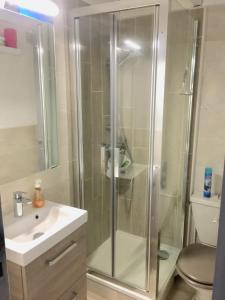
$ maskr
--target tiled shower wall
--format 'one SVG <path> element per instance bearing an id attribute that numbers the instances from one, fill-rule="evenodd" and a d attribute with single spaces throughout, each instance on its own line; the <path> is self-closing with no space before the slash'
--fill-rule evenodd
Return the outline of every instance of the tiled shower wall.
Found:
<path id="1" fill-rule="evenodd" d="M 225 20 L 224 16 L 225 12 L 225 5 L 218 5 L 205 8 L 203 36 L 203 46 L 200 76 L 199 97 L 199 124 L 196 125 L 196 138 L 197 142 L 196 149 L 196 158 L 194 167 L 193 186 L 194 193 L 202 194 L 203 189 L 204 173 L 205 167 L 213 167 L 213 193 L 217 194 L 221 194 L 221 188 L 225 154 L 225 99 L 224 92 L 225 70 L 224 50 L 225 48 Z"/>
<path id="2" fill-rule="evenodd" d="M 106 177 L 106 172 L 102 171 L 101 166 L 101 147 L 104 145 L 109 145 L 110 129 L 109 123 L 110 115 L 110 103 L 109 78 L 110 67 L 109 63 L 110 43 L 110 26 L 111 16 L 101 16 L 84 17 L 80 19 L 80 43 L 81 47 L 82 101 L 83 142 L 84 160 L 84 207 L 89 211 L 88 234 L 88 248 L 90 253 L 106 240 L 110 236 L 111 208 L 111 195 L 110 178 Z"/>
<path id="3" fill-rule="evenodd" d="M 152 55 L 152 51 L 154 18 L 152 14 L 154 10 L 144 9 L 136 10 L 136 17 L 124 11 L 119 18 L 118 33 L 118 46 L 123 49 L 125 40 L 132 40 L 141 46 L 141 51 L 130 50 L 130 56 L 120 59 L 118 72 L 119 88 L 118 122 L 119 130 L 119 137 L 122 142 L 125 138 L 132 157 L 133 164 L 141 164 L 146 169 L 137 176 L 130 179 L 119 179 L 118 190 L 118 210 L 117 223 L 118 229 L 142 237 L 146 237 L 147 221 L 148 181 L 149 150 L 150 132 L 149 128 L 150 124 L 151 106 Z"/>
<path id="4" fill-rule="evenodd" d="M 21 177 L 25 177 L 39 170 L 39 150 L 37 141 L 36 136 L 37 126 L 33 125 L 34 126 L 26 126 L 11 128 L 0 128 L 0 166 L 1 164 L 0 172 L 0 180 L 1 184 L 13 181 Z"/>

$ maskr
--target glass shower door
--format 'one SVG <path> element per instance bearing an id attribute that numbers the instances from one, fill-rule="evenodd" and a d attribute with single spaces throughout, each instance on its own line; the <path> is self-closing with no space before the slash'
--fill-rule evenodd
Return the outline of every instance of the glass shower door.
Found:
<path id="1" fill-rule="evenodd" d="M 79 129 L 80 135 L 81 152 L 83 156 L 81 168 L 82 172 L 82 196 L 83 208 L 88 211 L 88 266 L 93 270 L 107 275 L 112 276 L 112 183 L 113 179 L 112 172 L 112 168 L 110 164 L 110 157 L 112 149 L 111 142 L 111 130 L 112 132 L 111 119 L 110 88 L 110 49 L 112 25 L 112 15 L 108 14 L 83 17 L 75 20 L 76 60 L 76 64 L 78 76 L 77 82 L 80 111 Z"/>
<path id="2" fill-rule="evenodd" d="M 115 161 L 117 165 L 116 193 L 115 198 L 116 207 L 115 250 L 115 277 L 125 283 L 144 290 L 148 290 L 148 275 L 147 277 L 148 262 L 147 258 L 150 254 L 150 250 L 148 246 L 149 197 L 150 183 L 149 179 L 150 161 L 150 152 L 153 147 L 151 144 L 151 130 L 150 126 L 153 113 L 152 85 L 154 75 L 153 71 L 154 59 L 154 43 L 155 19 L 156 9 L 153 5 L 152 7 L 139 8 L 116 13 L 115 18 L 116 25 L 117 71 L 116 128 L 116 147 Z"/>
<path id="3" fill-rule="evenodd" d="M 177 258 L 179 253 L 183 246 L 184 220 L 186 195 L 187 181 L 187 171 L 189 150 L 190 128 L 192 105 L 195 55 L 196 49 L 196 32 L 195 23 L 192 17 L 187 10 L 183 9 L 178 1 L 174 0 L 171 3 L 171 10 L 169 14 L 168 27 L 167 67 L 164 109 L 163 128 L 162 155 L 161 184 L 159 207 L 159 228 L 160 238 L 159 269 L 159 291 L 163 290 L 174 271 Z"/>
<path id="4" fill-rule="evenodd" d="M 155 47 L 156 31 L 155 20 L 157 12 L 155 6 L 131 9 L 120 12 L 86 16 L 75 20 L 76 59 L 78 95 L 80 102 L 80 136 L 83 165 L 81 165 L 83 196 L 83 207 L 88 210 L 88 267 L 98 273 L 105 274 L 133 287 L 149 291 L 149 264 L 150 254 L 149 243 L 150 177 L 152 167 L 150 158 L 153 147 L 151 132 L 154 115 L 152 89 L 154 83 Z"/>

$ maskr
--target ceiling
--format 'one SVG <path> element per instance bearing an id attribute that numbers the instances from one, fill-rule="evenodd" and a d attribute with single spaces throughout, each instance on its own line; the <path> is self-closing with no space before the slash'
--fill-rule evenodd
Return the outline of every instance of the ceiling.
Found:
<path id="1" fill-rule="evenodd" d="M 193 3 L 196 3 L 203 2 L 203 6 L 213 5 L 220 4 L 225 4 L 225 0 L 202 0 L 204 1 L 198 0 L 177 0 L 180 2 L 186 7 L 191 8 L 189 7 L 193 7 Z M 86 0 L 84 1 L 90 4 L 97 4 L 101 3 L 117 1 L 115 0 Z M 124 0 L 119 0 L 122 1 Z"/>
<path id="2" fill-rule="evenodd" d="M 212 5 L 221 4 L 225 4 L 225 0 L 204 0 L 204 5 Z"/>
<path id="3" fill-rule="evenodd" d="M 225 4 L 225 0 L 177 0 L 183 4 L 183 6 L 188 7 L 193 7 L 193 5 L 197 4 L 197 5 L 201 3 L 203 7 L 204 6 L 214 5 L 221 4 Z"/>

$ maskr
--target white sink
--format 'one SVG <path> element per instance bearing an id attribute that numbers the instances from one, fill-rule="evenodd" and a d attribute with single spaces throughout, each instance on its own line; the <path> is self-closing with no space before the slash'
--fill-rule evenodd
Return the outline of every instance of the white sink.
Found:
<path id="1" fill-rule="evenodd" d="M 46 201 L 45 207 L 38 209 L 34 208 L 31 206 L 26 206 L 24 209 L 24 215 L 21 217 L 16 217 L 12 214 L 8 215 L 4 218 L 5 239 L 7 259 L 21 266 L 25 266 L 34 260 L 76 230 L 82 225 L 87 222 L 87 211 L 63 205 L 48 201 Z"/>

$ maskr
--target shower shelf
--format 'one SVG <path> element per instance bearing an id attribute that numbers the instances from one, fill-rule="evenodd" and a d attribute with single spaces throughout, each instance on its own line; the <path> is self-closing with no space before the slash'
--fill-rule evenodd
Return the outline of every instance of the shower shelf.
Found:
<path id="1" fill-rule="evenodd" d="M 121 179 L 128 180 L 132 180 L 138 176 L 147 169 L 147 165 L 143 164 L 134 163 L 125 171 L 127 172 L 120 172 L 120 174 L 119 178 Z M 110 177 L 109 172 L 107 172 L 107 177 L 111 178 L 111 175 Z"/>

